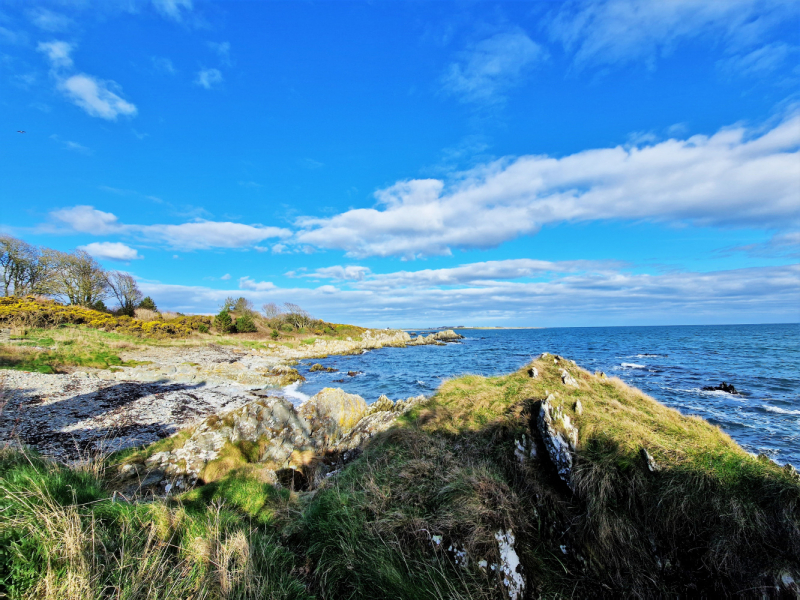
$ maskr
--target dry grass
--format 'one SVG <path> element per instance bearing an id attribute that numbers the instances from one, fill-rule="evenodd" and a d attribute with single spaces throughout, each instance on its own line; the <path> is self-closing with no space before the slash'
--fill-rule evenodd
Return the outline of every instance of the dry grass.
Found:
<path id="1" fill-rule="evenodd" d="M 147 309 L 137 308 L 134 312 L 136 319 L 143 321 L 154 321 L 162 318 L 159 312 Z"/>

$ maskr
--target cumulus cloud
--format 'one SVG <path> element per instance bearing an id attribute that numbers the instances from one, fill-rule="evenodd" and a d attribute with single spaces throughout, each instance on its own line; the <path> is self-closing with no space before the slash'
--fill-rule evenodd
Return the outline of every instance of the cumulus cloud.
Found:
<path id="1" fill-rule="evenodd" d="M 212 68 L 210 69 L 203 69 L 199 71 L 195 80 L 195 84 L 200 86 L 208 90 L 212 88 L 223 81 L 222 73 L 218 69 Z"/>
<path id="2" fill-rule="evenodd" d="M 226 274 L 220 277 L 220 279 L 224 281 L 230 280 L 231 279 L 231 275 L 230 274 Z"/>
<path id="3" fill-rule="evenodd" d="M 671 139 L 647 146 L 591 149 L 557 159 L 544 155 L 502 159 L 465 172 L 451 182 L 435 179 L 402 181 L 377 192 L 378 207 L 353 209 L 329 218 L 299 218 L 296 242 L 344 250 L 353 257 L 400 255 L 408 258 L 450 254 L 452 248 L 489 248 L 523 235 L 536 233 L 543 224 L 612 219 L 688 222 L 709 226 L 739 226 L 784 229 L 799 224 L 800 189 L 797 184 L 800 159 L 800 115 L 794 114 L 768 130 L 759 132 L 740 126 L 725 128 L 711 136 L 697 135 L 684 140 Z"/>
<path id="4" fill-rule="evenodd" d="M 110 88 L 119 89 L 115 82 L 101 80 L 85 74 L 78 74 L 69 77 L 59 83 L 59 88 L 77 105 L 85 110 L 89 115 L 109 120 L 115 120 L 119 115 L 128 116 L 134 116 L 137 112 L 136 106 L 127 102 Z"/>
<path id="5" fill-rule="evenodd" d="M 120 87 L 113 81 L 103 80 L 84 73 L 69 74 L 74 65 L 71 55 L 75 45 L 62 41 L 39 42 L 37 49 L 46 55 L 51 65 L 51 74 L 57 82 L 57 88 L 72 102 L 86 111 L 89 115 L 109 120 L 116 120 L 119 115 L 128 116 L 135 116 L 137 112 L 136 106 L 122 98 Z"/>
<path id="6" fill-rule="evenodd" d="M 412 285 L 388 294 L 355 285 L 355 289 L 341 290 L 329 285 L 316 288 L 282 288 L 247 278 L 240 289 L 248 290 L 247 297 L 256 303 L 290 301 L 299 304 L 318 317 L 337 322 L 350 322 L 374 326 L 392 325 L 413 327 L 459 323 L 469 324 L 550 325 L 592 325 L 669 323 L 782 322 L 795 321 L 800 317 L 797 300 L 800 287 L 800 264 L 708 272 L 679 271 L 656 274 L 631 273 L 624 270 L 584 270 L 555 273 L 536 281 L 498 281 L 490 285 L 462 285 L 456 288 Z M 212 311 L 226 297 L 237 292 L 210 288 L 142 283 L 143 293 L 160 297 L 160 304 L 186 312 Z"/>
<path id="7" fill-rule="evenodd" d="M 67 226 L 72 231 L 101 235 L 109 233 L 121 233 L 164 242 L 172 247 L 190 250 L 214 248 L 239 248 L 249 246 L 268 238 L 286 238 L 292 234 L 289 230 L 275 227 L 228 222 L 201 220 L 178 224 L 159 224 L 145 225 L 120 223 L 114 214 L 98 210 L 91 206 L 82 205 L 58 210 L 50 212 L 50 218 L 58 224 Z"/>
<path id="8" fill-rule="evenodd" d="M 84 205 L 80 205 L 69 208 L 55 210 L 50 213 L 51 218 L 77 232 L 90 233 L 101 235 L 122 231 L 123 227 L 114 214 L 98 210 L 92 206 Z"/>
<path id="9" fill-rule="evenodd" d="M 276 287 L 272 282 L 262 281 L 259 282 L 252 279 L 248 276 L 239 278 L 239 289 L 255 291 L 264 291 L 277 289 Z"/>
<path id="10" fill-rule="evenodd" d="M 134 260 L 142 259 L 144 257 L 139 255 L 137 250 L 119 242 L 95 242 L 82 246 L 78 246 L 96 258 L 118 261 L 128 262 Z"/>
<path id="11" fill-rule="evenodd" d="M 468 102 L 490 102 L 501 100 L 505 91 L 518 84 L 529 67 L 546 57 L 544 49 L 533 41 L 521 29 L 510 32 L 500 33 L 479 42 L 462 54 L 460 61 L 451 64 L 442 80 L 444 90 L 455 95 Z"/>
<path id="12" fill-rule="evenodd" d="M 703 36 L 718 40 L 730 51 L 737 51 L 745 46 L 759 43 L 774 26 L 787 16 L 798 14 L 799 4 L 782 0 L 727 0 L 720 2 L 697 0 L 671 0 L 667 2 L 653 2 L 649 0 L 599 0 L 591 2 L 569 2 L 563 5 L 549 27 L 550 35 L 574 55 L 575 62 L 580 66 L 622 64 L 643 60 L 653 67 L 659 55 L 667 54 L 679 43 Z"/>

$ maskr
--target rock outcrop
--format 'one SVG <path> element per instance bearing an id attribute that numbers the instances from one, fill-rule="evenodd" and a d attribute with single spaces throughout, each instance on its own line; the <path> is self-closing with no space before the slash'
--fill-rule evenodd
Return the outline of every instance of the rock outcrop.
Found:
<path id="1" fill-rule="evenodd" d="M 193 429 L 183 441 L 178 435 L 172 448 L 153 454 L 143 460 L 133 459 L 119 469 L 121 480 L 133 480 L 134 486 L 154 486 L 160 493 L 168 485 L 183 489 L 203 479 L 209 466 L 226 459 L 226 446 L 236 446 L 238 453 L 246 453 L 248 462 L 262 464 L 261 477 L 273 482 L 280 481 L 280 471 L 284 469 L 304 470 L 318 457 L 343 454 L 358 449 L 373 436 L 391 427 L 398 416 L 426 399 L 423 395 L 394 403 L 384 395 L 370 408 L 359 395 L 348 394 L 338 388 L 325 388 L 306 402 L 298 409 L 284 398 L 274 397 L 261 398 L 233 411 L 209 417 Z M 317 473 L 304 473 L 303 479 L 313 480 Z"/>
<path id="2" fill-rule="evenodd" d="M 553 407 L 554 396 L 552 394 L 542 401 L 537 421 L 538 430 L 548 454 L 560 478 L 571 488 L 573 487 L 572 470 L 573 458 L 578 442 L 578 430 L 571 422 L 569 416 L 564 414 L 560 407 Z"/>

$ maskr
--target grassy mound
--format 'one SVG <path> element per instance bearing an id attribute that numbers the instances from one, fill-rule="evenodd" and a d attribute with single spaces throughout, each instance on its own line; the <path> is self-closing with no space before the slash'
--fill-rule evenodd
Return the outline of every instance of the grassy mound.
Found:
<path id="1" fill-rule="evenodd" d="M 373 439 L 362 455 L 311 492 L 293 493 L 261 481 L 255 468 L 233 469 L 212 482 L 176 497 L 145 503 L 110 502 L 101 474 L 58 468 L 42 460 L 6 451 L 0 458 L 0 591 L 15 597 L 66 597 L 64 589 L 86 597 L 169 598 L 443 598 L 630 597 L 790 597 L 800 570 L 800 481 L 794 471 L 748 454 L 719 429 L 697 418 L 683 416 L 619 381 L 591 375 L 565 360 L 547 356 L 534 363 L 540 375 L 532 379 L 526 370 L 494 378 L 467 376 L 444 383 L 434 398 L 404 416 L 395 428 Z M 579 428 L 570 488 L 558 477 L 536 427 L 541 401 L 552 394 L 549 402 Z M 513 553 L 522 574 L 502 570 Z M 645 448 L 659 469 L 651 472 L 641 455 Z M 561 372 L 566 367 L 577 385 L 564 385 Z M 515 576 L 524 581 L 524 590 L 514 586 Z"/>

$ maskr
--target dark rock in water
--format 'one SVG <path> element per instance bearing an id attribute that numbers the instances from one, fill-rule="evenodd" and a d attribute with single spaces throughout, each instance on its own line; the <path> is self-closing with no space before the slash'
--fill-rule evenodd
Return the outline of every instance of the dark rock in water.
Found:
<path id="1" fill-rule="evenodd" d="M 343 383 L 346 381 L 343 379 L 339 379 L 337 380 L 333 380 L 334 382 L 339 383 Z"/>
<path id="2" fill-rule="evenodd" d="M 332 367 L 325 367 L 319 363 L 314 363 L 309 370 L 311 372 L 336 372 L 339 370 Z"/>
<path id="3" fill-rule="evenodd" d="M 704 391 L 722 391 L 731 394 L 740 394 L 733 385 L 723 382 L 717 386 L 706 386 L 701 389 Z"/>
<path id="4" fill-rule="evenodd" d="M 360 371 L 348 371 L 347 374 L 349 377 L 353 377 L 363 373 Z"/>

